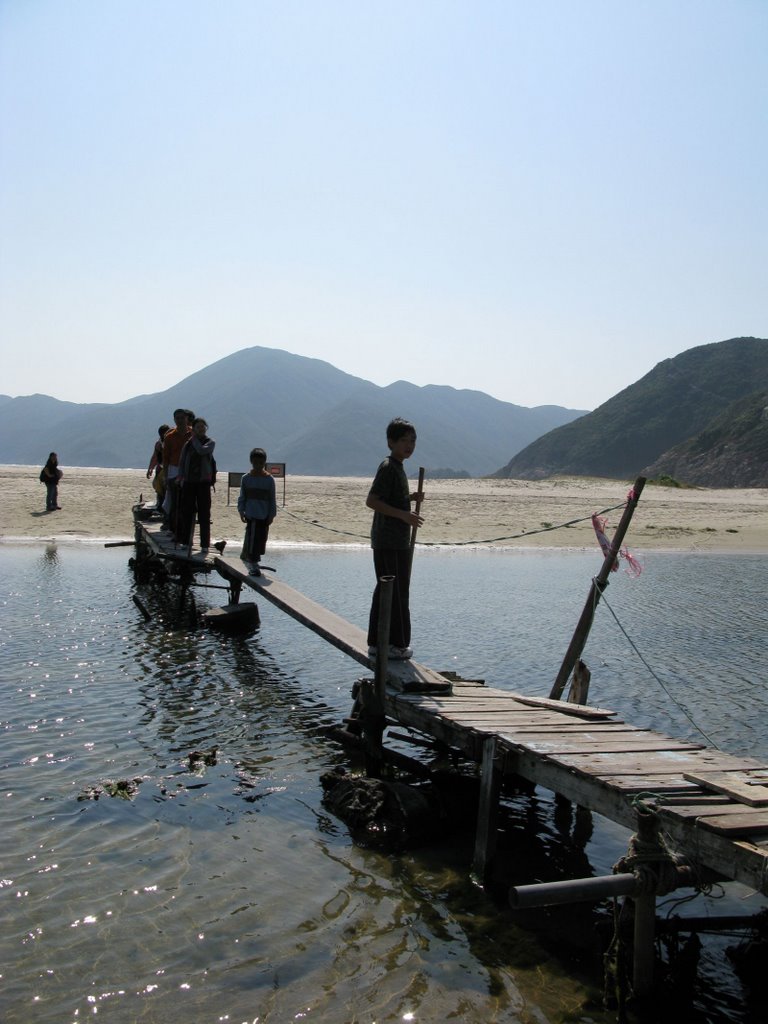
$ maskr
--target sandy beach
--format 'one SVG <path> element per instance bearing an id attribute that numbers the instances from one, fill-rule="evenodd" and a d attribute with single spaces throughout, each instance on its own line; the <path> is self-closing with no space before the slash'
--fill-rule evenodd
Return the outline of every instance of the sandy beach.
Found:
<path id="1" fill-rule="evenodd" d="M 534 482 L 515 480 L 425 480 L 422 513 L 426 521 L 417 538 L 423 544 L 490 544 L 494 546 L 580 548 L 596 545 L 590 514 L 624 504 L 629 488 L 629 482 L 576 477 Z M 0 540 L 4 543 L 40 541 L 81 542 L 133 539 L 131 508 L 142 494 L 150 502 L 155 496 L 143 470 L 88 468 L 69 468 L 65 465 L 58 496 L 62 511 L 45 512 L 45 487 L 39 481 L 39 466 L 0 466 Z M 768 489 L 723 490 L 679 489 L 646 485 L 625 541 L 630 550 L 657 549 L 741 552 L 768 552 Z M 367 544 L 371 513 L 364 505 L 370 479 L 287 476 L 285 481 L 285 502 L 283 506 L 283 480 L 277 480 L 278 516 L 270 532 L 270 544 Z M 243 530 L 236 508 L 237 490 L 227 491 L 227 475 L 221 472 L 212 507 L 213 538 L 240 542 Z M 621 507 L 607 513 L 609 536 L 621 517 Z"/>

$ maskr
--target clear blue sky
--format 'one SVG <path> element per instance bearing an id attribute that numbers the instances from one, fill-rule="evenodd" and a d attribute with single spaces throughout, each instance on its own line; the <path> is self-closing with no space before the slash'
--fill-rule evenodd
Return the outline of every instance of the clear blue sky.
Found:
<path id="1" fill-rule="evenodd" d="M 0 394 L 45 393 L 70 401 L 113 401 L 160 390 L 231 352 L 257 344 L 324 359 L 347 372 L 384 385 L 398 379 L 478 389 L 516 404 L 593 408 L 645 374 L 659 361 L 697 345 L 741 335 L 768 337 L 768 2 L 764 0 L 466 0 L 313 0 L 0 0 Z"/>

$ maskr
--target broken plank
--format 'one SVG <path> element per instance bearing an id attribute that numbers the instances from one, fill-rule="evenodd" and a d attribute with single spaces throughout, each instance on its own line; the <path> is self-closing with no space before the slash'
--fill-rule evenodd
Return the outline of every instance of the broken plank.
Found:
<path id="1" fill-rule="evenodd" d="M 593 717 L 597 718 L 615 715 L 612 710 L 603 708 L 574 704 L 548 698 L 527 696 L 516 692 L 509 692 L 511 696 L 522 703 L 534 706 L 545 707 L 558 710 L 565 714 L 587 717 Z"/>
<path id="2" fill-rule="evenodd" d="M 606 785 L 625 792 L 643 793 L 647 792 L 663 794 L 685 794 L 687 799 L 691 799 L 693 795 L 699 792 L 698 787 L 686 781 L 681 773 L 671 773 L 667 774 L 648 774 L 605 776 L 600 776 L 600 781 Z"/>
<path id="3" fill-rule="evenodd" d="M 768 838 L 768 820 L 765 815 L 756 814 L 746 810 L 740 814 L 724 815 L 717 817 L 703 817 L 697 820 L 697 825 L 722 835 L 734 836 L 749 835 L 764 835 Z"/>
<path id="4" fill-rule="evenodd" d="M 724 801 L 722 796 L 718 797 L 711 796 L 707 799 L 714 801 L 710 804 L 697 801 L 688 802 L 688 798 L 680 804 L 668 805 L 664 800 L 659 806 L 659 811 L 663 810 L 685 818 L 704 818 L 722 816 L 748 816 L 764 821 L 768 833 L 768 811 L 761 809 L 749 809 L 737 803 L 729 803 Z"/>
<path id="5" fill-rule="evenodd" d="M 703 773 L 685 773 L 686 779 L 706 789 L 725 794 L 745 805 L 759 807 L 768 805 L 768 780 L 760 782 L 760 786 L 754 785 L 754 781 L 743 773 L 737 772 L 705 772 Z"/>

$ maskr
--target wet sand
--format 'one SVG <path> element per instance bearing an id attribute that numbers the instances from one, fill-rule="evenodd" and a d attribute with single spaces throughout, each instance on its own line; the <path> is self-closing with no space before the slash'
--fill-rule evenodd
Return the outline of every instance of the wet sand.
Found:
<path id="1" fill-rule="evenodd" d="M 624 504 L 630 485 L 627 481 L 569 477 L 537 482 L 513 480 L 426 480 L 422 513 L 426 521 L 418 536 L 419 543 L 535 547 L 583 548 L 597 544 L 590 519 L 592 513 Z M 63 467 L 64 475 L 59 488 L 60 512 L 45 512 L 45 489 L 36 466 L 0 466 L 0 541 L 7 543 L 36 541 L 81 542 L 133 539 L 131 508 L 142 494 L 147 502 L 155 497 L 143 470 Z M 768 552 L 768 489 L 720 490 L 698 489 L 687 490 L 646 485 L 625 541 L 630 550 L 655 549 L 740 552 Z M 370 478 L 289 477 L 285 481 L 285 502 L 283 506 L 283 480 L 277 480 L 278 516 L 270 531 L 270 544 L 367 544 L 372 513 L 364 506 Z M 212 506 L 213 538 L 240 542 L 244 531 L 236 509 L 237 489 L 227 492 L 226 475 L 221 473 Z M 607 513 L 609 535 L 621 519 L 620 507 Z"/>

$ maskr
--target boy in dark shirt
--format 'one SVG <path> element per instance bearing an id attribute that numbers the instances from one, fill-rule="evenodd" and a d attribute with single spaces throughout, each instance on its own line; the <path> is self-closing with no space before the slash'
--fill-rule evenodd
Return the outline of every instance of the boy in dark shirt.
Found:
<path id="1" fill-rule="evenodd" d="M 414 654 L 410 647 L 411 631 L 409 603 L 410 568 L 410 530 L 423 524 L 423 517 L 410 509 L 410 502 L 417 500 L 417 494 L 409 492 L 408 480 L 403 467 L 403 461 L 412 455 L 416 444 L 416 432 L 414 426 L 406 420 L 398 418 L 388 424 L 386 433 L 390 454 L 379 466 L 365 503 L 374 513 L 371 534 L 371 543 L 377 582 L 370 611 L 368 634 L 369 655 L 375 657 L 378 631 L 380 578 L 384 576 L 394 576 L 388 657 L 392 659 L 407 660 Z"/>

